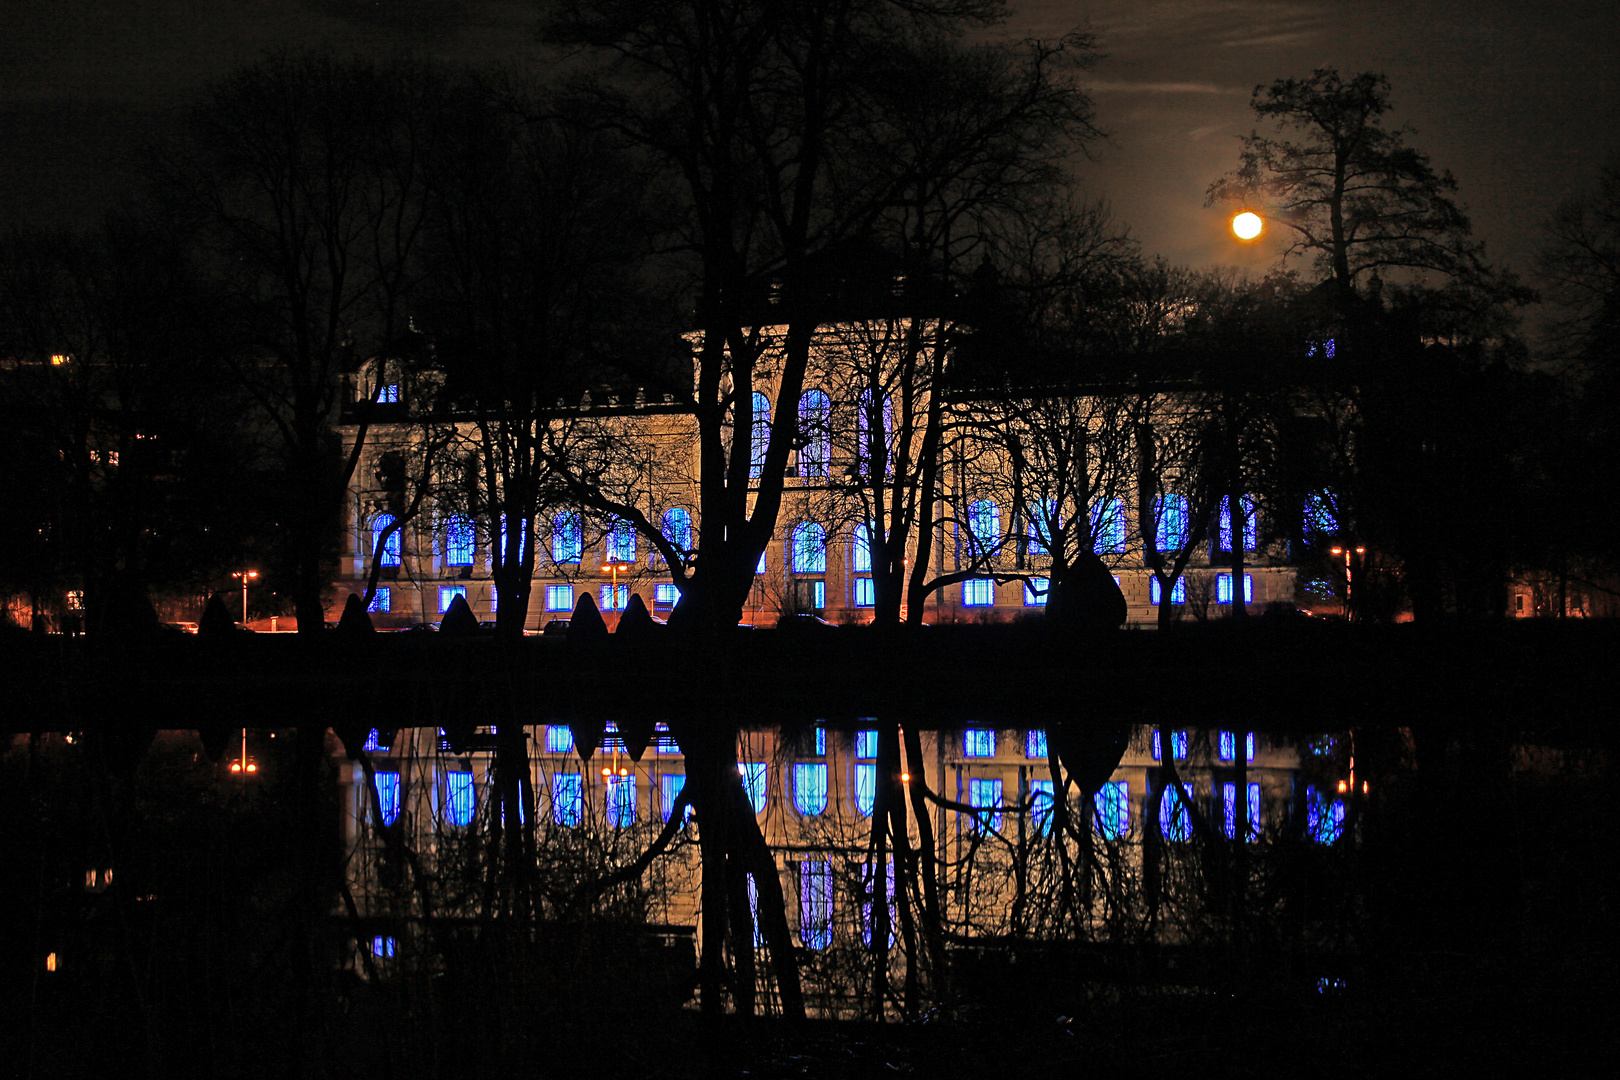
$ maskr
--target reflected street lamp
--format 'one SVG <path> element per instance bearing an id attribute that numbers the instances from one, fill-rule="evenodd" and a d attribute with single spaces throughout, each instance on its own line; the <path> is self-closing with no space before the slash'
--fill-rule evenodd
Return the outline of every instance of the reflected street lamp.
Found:
<path id="1" fill-rule="evenodd" d="M 1351 555 L 1352 549 L 1347 546 L 1343 547 L 1336 546 L 1330 549 L 1334 556 L 1342 555 L 1344 560 L 1345 574 L 1345 617 L 1347 621 L 1351 619 L 1351 608 L 1353 584 Z M 1357 556 L 1364 555 L 1366 550 L 1364 546 L 1356 546 L 1353 550 Z"/>
<path id="2" fill-rule="evenodd" d="M 246 570 L 231 573 L 231 577 L 240 580 L 242 589 L 242 624 L 245 628 L 247 621 L 247 591 L 249 582 L 259 576 L 257 571 Z"/>

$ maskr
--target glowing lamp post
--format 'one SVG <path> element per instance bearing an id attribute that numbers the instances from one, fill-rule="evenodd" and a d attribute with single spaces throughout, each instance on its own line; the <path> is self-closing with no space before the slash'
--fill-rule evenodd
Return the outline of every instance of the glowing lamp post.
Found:
<path id="1" fill-rule="evenodd" d="M 1254 241 L 1260 237 L 1264 230 L 1264 220 L 1258 213 L 1248 210 L 1244 210 L 1233 216 L 1230 223 L 1231 230 L 1236 238 L 1246 243 Z"/>
<path id="2" fill-rule="evenodd" d="M 247 593 L 249 581 L 256 579 L 259 575 L 257 571 L 246 570 L 231 573 L 232 578 L 240 580 L 242 589 L 242 623 L 245 628 L 247 621 Z"/>
<path id="3" fill-rule="evenodd" d="M 1336 546 L 1330 549 L 1334 556 L 1343 556 L 1345 571 L 1345 618 L 1350 620 L 1353 585 L 1352 566 L 1352 549 L 1347 546 L 1343 547 Z M 1364 555 L 1366 550 L 1364 546 L 1356 546 L 1353 550 L 1356 555 Z"/>
<path id="4" fill-rule="evenodd" d="M 634 568 L 634 564 L 627 562 L 610 562 L 602 565 L 600 569 L 602 573 L 611 575 L 611 610 L 621 610 L 618 602 L 617 581 L 619 573 L 629 574 Z"/>
<path id="5" fill-rule="evenodd" d="M 238 760 L 231 763 L 230 768 L 231 773 L 236 774 L 241 779 L 245 781 L 249 774 L 255 774 L 258 770 L 257 764 L 249 758 L 247 747 L 247 732 L 245 727 L 242 732 L 240 756 Z"/>

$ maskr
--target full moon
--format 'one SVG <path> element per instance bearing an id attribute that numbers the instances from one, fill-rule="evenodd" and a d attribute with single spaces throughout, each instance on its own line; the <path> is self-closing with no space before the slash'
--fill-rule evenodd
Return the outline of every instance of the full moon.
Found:
<path id="1" fill-rule="evenodd" d="M 1252 240 L 1258 237 L 1263 229 L 1263 219 L 1257 214 L 1251 211 L 1243 211 L 1234 216 L 1231 221 L 1231 227 L 1234 234 L 1241 240 Z"/>

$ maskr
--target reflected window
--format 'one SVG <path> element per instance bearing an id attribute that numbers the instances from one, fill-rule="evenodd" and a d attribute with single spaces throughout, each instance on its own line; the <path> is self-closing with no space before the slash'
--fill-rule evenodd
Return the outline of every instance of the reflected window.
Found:
<path id="1" fill-rule="evenodd" d="M 1048 757 L 1048 742 L 1045 730 L 1039 729 L 1031 729 L 1026 733 L 1025 742 L 1025 753 L 1027 759 L 1044 759 Z"/>
<path id="2" fill-rule="evenodd" d="M 750 802 L 756 815 L 764 812 L 766 803 L 767 785 L 767 767 L 765 763 L 739 763 L 738 770 Z"/>
<path id="3" fill-rule="evenodd" d="M 870 946 L 872 938 L 874 902 L 877 898 L 874 883 L 874 866 L 869 862 L 860 863 L 862 921 L 862 944 Z M 885 860 L 885 887 L 891 913 L 890 923 L 889 944 L 892 947 L 896 940 L 894 927 L 893 906 L 895 898 L 895 879 L 894 864 L 892 860 Z"/>
<path id="4" fill-rule="evenodd" d="M 571 753 L 574 749 L 574 740 L 572 730 L 567 725 L 551 725 L 546 728 L 546 750 L 550 753 Z"/>
<path id="5" fill-rule="evenodd" d="M 800 936 L 805 946 L 812 949 L 825 949 L 832 943 L 833 879 L 830 860 L 806 860 L 799 864 L 800 920 Z"/>
<path id="6" fill-rule="evenodd" d="M 1220 731 L 1218 738 L 1218 751 L 1220 760 L 1224 762 L 1234 761 L 1236 756 L 1237 736 L 1235 732 L 1227 731 Z M 1255 754 L 1255 737 L 1253 732 L 1248 732 L 1245 737 L 1245 745 L 1246 761 L 1253 762 Z"/>
<path id="7" fill-rule="evenodd" d="M 1187 730 L 1179 730 L 1171 732 L 1172 751 L 1176 760 L 1187 759 L 1189 743 Z M 1162 753 L 1161 738 L 1160 732 L 1156 729 L 1152 732 L 1151 741 L 1151 752 L 1154 760 L 1161 760 Z"/>
<path id="8" fill-rule="evenodd" d="M 998 778 L 973 778 L 968 781 L 968 804 L 985 812 L 974 813 L 971 819 L 971 829 L 976 832 L 1000 830 L 1002 816 L 1000 812 L 1002 793 L 1002 780 Z"/>
<path id="9" fill-rule="evenodd" d="M 583 821 L 583 785 L 581 773 L 554 773 L 552 779 L 552 816 L 556 824 L 570 827 L 577 826 Z"/>
<path id="10" fill-rule="evenodd" d="M 401 808 L 401 774 L 397 771 L 378 771 L 373 773 L 381 817 L 383 825 L 391 825 L 398 819 Z"/>
<path id="11" fill-rule="evenodd" d="M 1339 513 L 1336 497 L 1329 490 L 1323 489 L 1309 494 L 1305 497 L 1303 508 L 1303 522 L 1304 532 L 1308 535 L 1333 533 L 1339 531 Z"/>
<path id="12" fill-rule="evenodd" d="M 1222 788 L 1223 816 L 1224 835 L 1229 839 L 1235 838 L 1238 812 L 1237 801 L 1238 786 L 1234 783 L 1223 783 Z M 1246 785 L 1247 801 L 1247 838 L 1253 838 L 1259 836 L 1261 825 L 1261 789 L 1259 783 L 1251 782 Z"/>
<path id="13" fill-rule="evenodd" d="M 473 821 L 475 806 L 475 794 L 473 773 L 466 771 L 450 771 L 445 774 L 445 819 L 448 824 L 460 827 L 468 826 Z"/>
<path id="14" fill-rule="evenodd" d="M 971 728 L 964 731 L 964 756 L 969 757 L 995 757 L 995 730 Z"/>
<path id="15" fill-rule="evenodd" d="M 1128 781 L 1104 783 L 1093 798 L 1094 818 L 1094 830 L 1104 840 L 1119 840 L 1124 838 L 1130 827 L 1130 810 Z"/>
<path id="16" fill-rule="evenodd" d="M 1325 845 L 1335 843 L 1342 837 L 1345 817 L 1345 802 L 1341 799 L 1327 799 L 1315 786 L 1308 786 L 1306 793 L 1306 837 L 1313 842 Z"/>
<path id="17" fill-rule="evenodd" d="M 854 754 L 855 758 L 868 759 L 875 758 L 877 754 L 878 732 L 874 730 L 861 730 L 856 733 L 854 744 Z"/>
<path id="18" fill-rule="evenodd" d="M 637 815 L 636 778 L 633 774 L 625 776 L 613 776 L 608 778 L 606 797 L 606 807 L 607 823 L 610 827 L 621 828 L 634 825 Z"/>
<path id="19" fill-rule="evenodd" d="M 795 807 L 803 816 L 818 816 L 826 809 L 828 793 L 828 769 L 825 763 L 803 763 L 792 766 L 793 795 Z"/>
<path id="20" fill-rule="evenodd" d="M 371 948 L 373 956 L 380 958 L 392 958 L 396 956 L 397 948 L 397 940 L 394 936 L 382 935 L 372 937 Z"/>
<path id="21" fill-rule="evenodd" d="M 660 797 L 661 817 L 664 822 L 668 822 L 673 813 L 675 805 L 684 786 L 686 776 L 682 773 L 665 773 L 660 776 Z M 690 818 L 691 810 L 688 806 L 686 816 Z"/>
<path id="22" fill-rule="evenodd" d="M 1179 794 L 1173 786 L 1167 785 L 1162 793 L 1159 810 L 1161 832 L 1165 839 L 1178 842 L 1189 840 L 1193 832 L 1189 805 L 1192 798 L 1192 789 L 1183 783 Z"/>
<path id="23" fill-rule="evenodd" d="M 1038 835 L 1045 836 L 1050 835 L 1054 813 L 1053 781 L 1049 780 L 1036 780 L 1031 782 L 1032 823 Z"/>
<path id="24" fill-rule="evenodd" d="M 371 602 L 367 607 L 367 611 L 373 613 L 386 613 L 390 611 L 391 605 L 391 589 L 386 586 L 379 586 L 376 591 Z"/>
<path id="25" fill-rule="evenodd" d="M 862 817 L 871 817 L 875 803 L 876 775 L 875 764 L 857 764 L 854 768 L 854 792 L 857 811 Z"/>

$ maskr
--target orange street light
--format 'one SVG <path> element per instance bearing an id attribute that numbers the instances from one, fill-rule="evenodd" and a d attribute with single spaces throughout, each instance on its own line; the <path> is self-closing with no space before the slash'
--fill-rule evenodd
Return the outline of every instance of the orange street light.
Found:
<path id="1" fill-rule="evenodd" d="M 1332 555 L 1337 556 L 1342 555 L 1344 560 L 1346 584 L 1345 593 L 1345 617 L 1348 621 L 1351 616 L 1351 607 L 1353 584 L 1351 556 L 1351 550 L 1348 546 L 1344 547 L 1335 546 L 1330 549 Z M 1356 555 L 1360 556 L 1365 554 L 1366 550 L 1364 546 L 1356 546 L 1353 550 Z"/>
<path id="2" fill-rule="evenodd" d="M 231 577 L 240 580 L 242 588 L 242 623 L 245 628 L 247 621 L 247 595 L 248 583 L 259 576 L 258 571 L 248 570 L 232 572 Z"/>
<path id="3" fill-rule="evenodd" d="M 617 578 L 620 572 L 628 574 L 634 569 L 634 564 L 627 562 L 610 562 L 602 564 L 599 571 L 605 574 L 611 574 L 611 609 L 616 610 L 622 609 L 618 602 L 617 583 Z"/>

